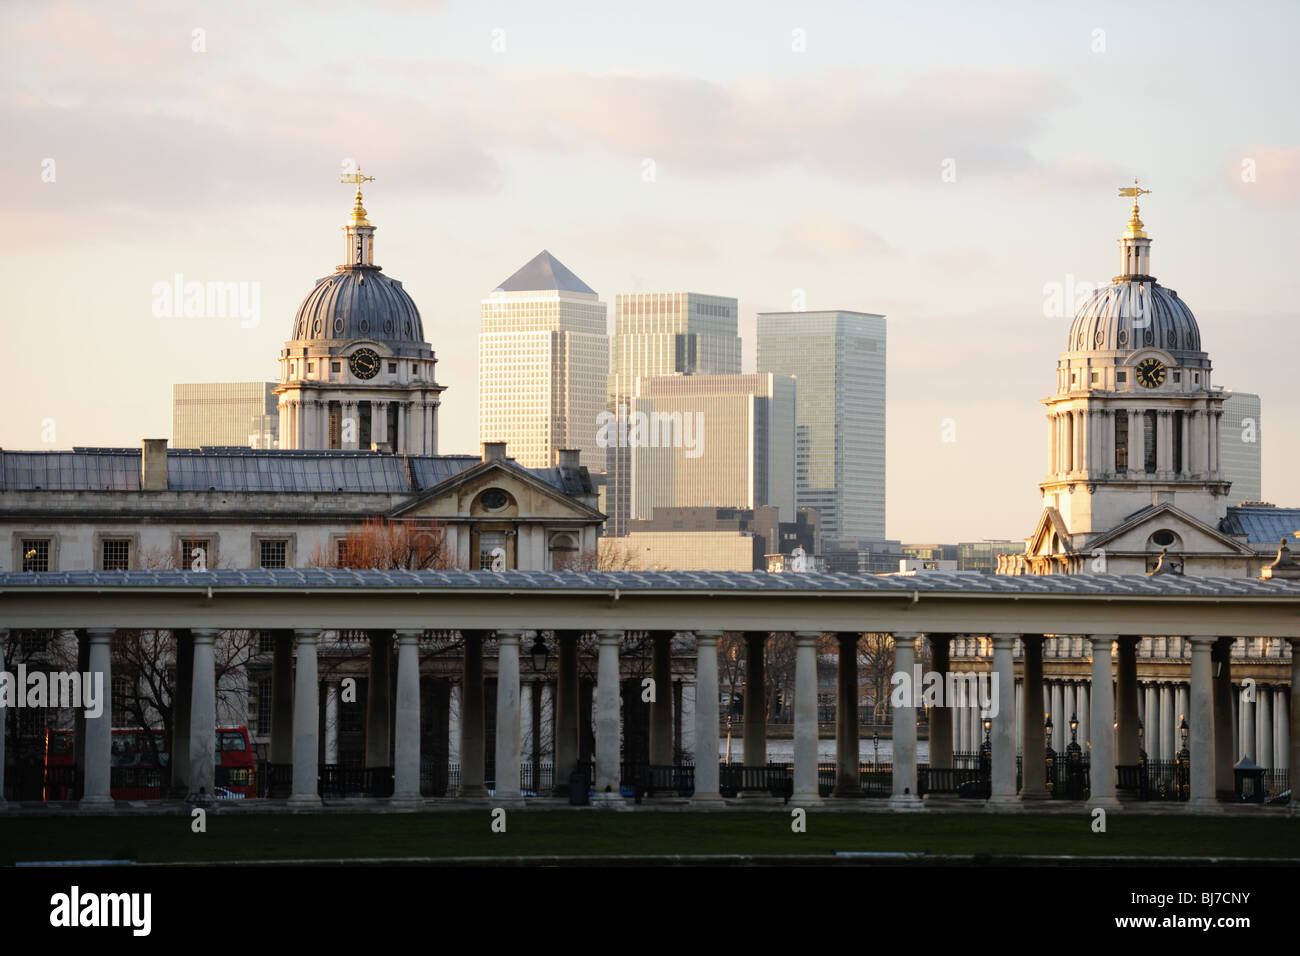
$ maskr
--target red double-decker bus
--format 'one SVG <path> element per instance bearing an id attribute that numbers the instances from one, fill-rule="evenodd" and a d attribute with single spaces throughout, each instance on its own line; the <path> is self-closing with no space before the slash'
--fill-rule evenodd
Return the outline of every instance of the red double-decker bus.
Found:
<path id="1" fill-rule="evenodd" d="M 170 757 L 164 732 L 160 730 L 114 729 L 112 735 L 110 794 L 116 800 L 150 800 L 162 797 L 169 780 Z M 246 727 L 217 728 L 216 737 L 214 796 L 219 799 L 238 799 L 256 796 L 255 762 Z M 72 774 L 75 761 L 73 732 L 64 730 L 47 730 L 45 744 L 45 783 L 43 800 L 72 800 Z"/>

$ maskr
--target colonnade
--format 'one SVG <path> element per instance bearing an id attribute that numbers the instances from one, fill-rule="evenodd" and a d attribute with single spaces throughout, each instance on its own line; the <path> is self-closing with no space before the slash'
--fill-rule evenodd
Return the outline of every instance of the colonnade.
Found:
<path id="1" fill-rule="evenodd" d="M 1190 636 L 1191 678 L 1183 710 L 1177 686 L 1137 683 L 1136 635 L 1092 634 L 1079 639 L 1092 661 L 1091 682 L 1043 681 L 1043 635 L 996 633 L 975 638 L 991 656 L 996 708 L 988 733 L 992 752 L 991 803 L 1038 799 L 1046 740 L 1043 716 L 1053 712 L 1054 744 L 1068 708 L 1078 713 L 1091 747 L 1091 806 L 1114 805 L 1116 798 L 1115 766 L 1137 764 L 1139 719 L 1144 707 L 1161 755 L 1172 747 L 1170 717 L 1187 714 L 1193 806 L 1208 807 L 1231 788 L 1232 710 L 1229 657 L 1232 638 Z M 536 632 L 519 629 L 466 630 L 460 720 L 461 796 L 484 796 L 483 641 L 494 634 L 498 649 L 495 747 L 498 768 L 495 801 L 516 806 L 524 800 L 517 776 L 522 728 L 519 653 Z M 273 668 L 273 760 L 275 725 L 291 720 L 292 806 L 317 806 L 320 739 L 318 649 L 323 629 L 301 628 L 276 634 L 276 648 L 294 647 L 298 661 L 292 672 L 279 657 Z M 182 669 L 177 707 L 188 697 L 188 726 L 178 721 L 176 754 L 189 757 L 184 772 L 189 799 L 201 803 L 213 794 L 216 717 L 215 628 L 178 630 L 178 667 L 188 658 L 188 682 Z M 377 635 L 375 659 L 388 657 L 391 639 L 397 647 L 394 736 L 394 804 L 420 803 L 419 630 L 400 628 Z M 617 800 L 620 787 L 620 656 L 624 630 L 597 629 L 594 786 L 598 802 Z M 818 803 L 817 657 L 823 631 L 795 631 L 794 801 L 810 805 Z M 695 713 L 695 804 L 720 803 L 718 761 L 706 746 L 719 735 L 718 630 L 694 630 L 698 687 L 716 691 L 697 694 Z M 558 631 L 559 672 L 556 684 L 556 786 L 578 754 L 577 631 Z M 893 708 L 893 805 L 901 810 L 922 806 L 917 791 L 917 708 L 914 701 Z M 1270 685 L 1260 689 L 1252 709 L 1239 715 L 1247 739 L 1268 739 L 1275 753 L 1283 743 L 1294 766 L 1300 741 L 1295 707 L 1290 709 L 1288 730 L 1279 731 L 1279 715 L 1290 695 Z M 85 719 L 84 805 L 110 805 L 111 701 L 97 717 Z M 972 749 L 969 708 L 936 708 L 933 735 L 930 766 L 951 767 L 953 750 Z M 912 675 L 923 637 L 931 642 L 935 665 L 942 673 L 950 670 L 954 635 L 893 632 L 895 673 Z M 853 706 L 843 706 L 837 734 L 837 796 L 857 792 L 858 726 Z M 671 764 L 671 694 L 659 694 L 651 711 L 651 760 Z M 746 764 L 765 759 L 763 695 L 746 693 Z M 114 628 L 87 628 L 88 670 L 103 674 L 103 687 L 112 688 L 110 644 Z M 837 632 L 841 689 L 856 688 L 857 633 Z M 652 632 L 654 677 L 659 687 L 671 687 L 669 643 L 674 631 Z M 748 676 L 761 688 L 764 632 L 747 632 Z M 1300 638 L 1292 638 L 1291 685 L 1300 684 Z M 1016 794 L 1016 749 L 1024 758 L 1025 787 Z M 1017 695 L 1016 652 L 1023 658 L 1023 682 Z M 387 740 L 375 742 L 375 754 L 387 751 Z"/>
<path id="2" fill-rule="evenodd" d="M 1187 409 L 1133 404 L 1123 408 L 1071 408 L 1050 412 L 1049 474 L 1090 474 L 1094 476 L 1112 476 L 1118 473 L 1122 461 L 1125 473 L 1145 472 L 1148 422 L 1154 427 L 1154 474 L 1159 478 L 1171 478 L 1175 475 L 1216 478 L 1220 470 L 1218 455 L 1222 409 L 1191 408 Z M 1126 435 L 1117 428 L 1117 416 L 1124 416 Z M 1208 449 L 1208 461 L 1202 461 L 1201 449 Z M 1117 444 L 1126 454 L 1117 456 Z"/>

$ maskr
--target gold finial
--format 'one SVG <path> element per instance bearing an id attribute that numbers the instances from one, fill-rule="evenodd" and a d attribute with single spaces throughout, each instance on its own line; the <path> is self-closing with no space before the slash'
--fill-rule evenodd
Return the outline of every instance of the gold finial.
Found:
<path id="1" fill-rule="evenodd" d="M 362 175 L 360 166 L 358 165 L 355 172 L 350 174 L 344 174 L 339 182 L 346 183 L 355 183 L 357 188 L 351 218 L 352 225 L 369 226 L 366 216 L 366 211 L 362 204 L 361 182 L 374 181 L 375 177 Z"/>
<path id="2" fill-rule="evenodd" d="M 1139 187 L 1136 176 L 1132 187 L 1120 187 L 1119 192 L 1120 197 L 1133 197 L 1133 205 L 1124 238 L 1148 238 L 1144 230 L 1144 225 L 1139 217 L 1138 196 L 1151 193 L 1150 189 L 1143 189 Z"/>

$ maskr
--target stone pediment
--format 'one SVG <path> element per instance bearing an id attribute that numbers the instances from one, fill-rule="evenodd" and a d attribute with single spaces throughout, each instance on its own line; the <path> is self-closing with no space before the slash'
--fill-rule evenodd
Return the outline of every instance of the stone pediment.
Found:
<path id="1" fill-rule="evenodd" d="M 1054 534 L 1065 552 L 1071 550 L 1071 536 L 1058 510 L 1054 507 L 1045 508 L 1028 540 L 1027 555 L 1046 555 L 1057 553 L 1052 546 L 1052 539 Z"/>
<path id="2" fill-rule="evenodd" d="M 1148 553 L 1167 547 L 1171 553 L 1217 553 L 1257 557 L 1253 549 L 1168 503 L 1162 503 L 1145 508 L 1126 519 L 1123 523 L 1089 542 L 1089 549 L 1104 549 L 1115 552 Z M 1159 533 L 1167 533 L 1174 536 L 1172 541 L 1152 539 Z"/>
<path id="3" fill-rule="evenodd" d="M 490 460 L 475 465 L 413 496 L 389 512 L 390 517 L 439 519 L 456 517 L 576 519 L 583 522 L 604 520 L 604 515 L 537 477 L 509 460 Z M 497 490 L 505 493 L 504 503 L 497 507 L 485 508 L 479 495 L 488 490 Z"/>

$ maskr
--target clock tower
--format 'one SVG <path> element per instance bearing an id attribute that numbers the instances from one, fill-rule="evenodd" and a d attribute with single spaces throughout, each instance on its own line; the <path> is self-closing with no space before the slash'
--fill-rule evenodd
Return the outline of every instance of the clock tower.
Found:
<path id="1" fill-rule="evenodd" d="M 1048 423 L 1048 468 L 1040 487 L 1046 516 L 1039 530 L 1058 539 L 1059 550 L 1045 540 L 1043 551 L 1083 551 L 1144 509 L 1165 504 L 1208 528 L 1217 528 L 1226 513 L 1228 482 L 1224 479 L 1219 456 L 1223 393 L 1212 388 L 1212 364 L 1202 346 L 1196 318 L 1176 292 L 1159 284 L 1151 273 L 1150 239 L 1139 216 L 1138 197 L 1147 192 L 1135 185 L 1119 191 L 1133 200 L 1129 222 L 1118 241 L 1121 269 L 1108 286 L 1096 290 L 1079 310 L 1071 325 L 1067 347 L 1058 360 L 1056 393 L 1045 400 Z M 1153 544 L 1178 546 L 1177 534 L 1166 532 L 1168 539 Z"/>
<path id="2" fill-rule="evenodd" d="M 387 277 L 374 262 L 374 226 L 368 221 L 360 184 L 374 179 L 356 170 L 341 181 L 356 185 L 353 210 L 345 227 L 345 261 L 333 274 L 320 279 L 298 308 L 291 335 L 280 355 L 281 379 L 275 391 L 279 399 L 281 448 L 294 449 L 373 449 L 413 455 L 437 455 L 437 414 L 443 389 L 435 380 L 436 354 L 425 340 L 419 311 L 400 281 Z"/>

